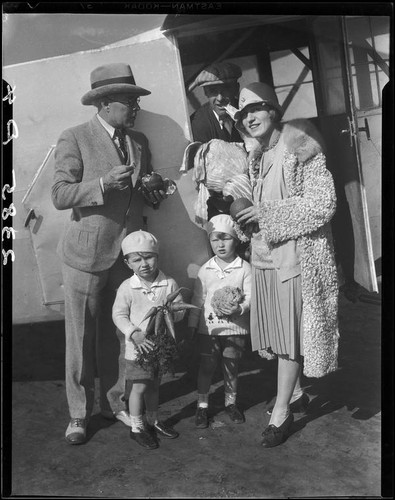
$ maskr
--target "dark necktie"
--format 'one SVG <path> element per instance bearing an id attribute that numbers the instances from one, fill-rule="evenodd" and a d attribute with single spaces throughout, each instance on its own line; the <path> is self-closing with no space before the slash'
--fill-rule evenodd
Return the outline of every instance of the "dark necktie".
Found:
<path id="1" fill-rule="evenodd" d="M 115 129 L 113 138 L 121 157 L 124 162 L 126 162 L 127 158 L 127 152 L 124 134 L 123 133 L 120 129 Z"/>
<path id="2" fill-rule="evenodd" d="M 220 120 L 220 122 L 222 126 L 222 130 L 225 136 L 230 139 L 232 131 L 232 121 L 228 117 L 224 117 L 226 118 Z"/>

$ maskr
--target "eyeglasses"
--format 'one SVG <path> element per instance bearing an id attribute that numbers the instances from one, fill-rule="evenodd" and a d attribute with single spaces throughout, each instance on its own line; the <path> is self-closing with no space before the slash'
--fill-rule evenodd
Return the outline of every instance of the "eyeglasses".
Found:
<path id="1" fill-rule="evenodd" d="M 132 110 L 135 110 L 140 109 L 139 105 L 140 101 L 140 97 L 138 97 L 135 99 L 126 101 L 116 100 L 111 100 L 108 102 L 117 102 L 122 104 L 126 106 Z"/>

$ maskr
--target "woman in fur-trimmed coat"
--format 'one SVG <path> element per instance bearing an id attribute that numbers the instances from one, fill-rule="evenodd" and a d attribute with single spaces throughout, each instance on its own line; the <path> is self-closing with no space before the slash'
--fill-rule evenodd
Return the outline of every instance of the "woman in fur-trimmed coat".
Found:
<path id="1" fill-rule="evenodd" d="M 336 198 L 332 176 L 327 169 L 321 139 L 317 131 L 308 120 L 293 120 L 285 124 L 280 123 L 282 112 L 273 89 L 263 83 L 253 83 L 241 91 L 236 126 L 243 135 L 257 139 L 260 146 L 249 154 L 249 172 L 253 190 L 254 205 L 239 213 L 238 222 L 242 224 L 255 223 L 256 230 L 251 240 L 253 275 L 253 286 L 251 308 L 251 325 L 252 347 L 262 353 L 275 353 L 278 358 L 278 379 L 277 396 L 269 425 L 263 433 L 263 447 L 276 446 L 285 440 L 293 421 L 293 415 L 290 409 L 291 398 L 303 363 L 305 376 L 321 377 L 337 369 L 338 333 L 337 310 L 338 286 L 330 223 L 336 208 Z"/>

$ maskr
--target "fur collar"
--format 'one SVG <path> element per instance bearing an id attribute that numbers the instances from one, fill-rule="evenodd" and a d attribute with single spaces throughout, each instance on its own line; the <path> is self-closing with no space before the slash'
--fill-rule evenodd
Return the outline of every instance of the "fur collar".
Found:
<path id="1" fill-rule="evenodd" d="M 299 162 L 305 162 L 320 153 L 324 151 L 324 143 L 320 134 L 313 124 L 308 119 L 293 119 L 283 125 L 283 137 L 286 148 L 291 153 L 295 154 Z"/>

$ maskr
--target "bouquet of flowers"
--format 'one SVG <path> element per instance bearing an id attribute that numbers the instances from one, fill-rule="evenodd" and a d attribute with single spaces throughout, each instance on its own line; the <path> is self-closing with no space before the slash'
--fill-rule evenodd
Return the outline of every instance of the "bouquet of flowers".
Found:
<path id="1" fill-rule="evenodd" d="M 230 306 L 234 305 L 239 304 L 244 300 L 244 294 L 240 288 L 230 286 L 226 286 L 216 290 L 213 295 L 211 301 L 211 305 L 215 314 L 216 314 L 218 318 L 226 318 L 227 316 L 222 313 L 221 310 L 223 306 Z"/>

